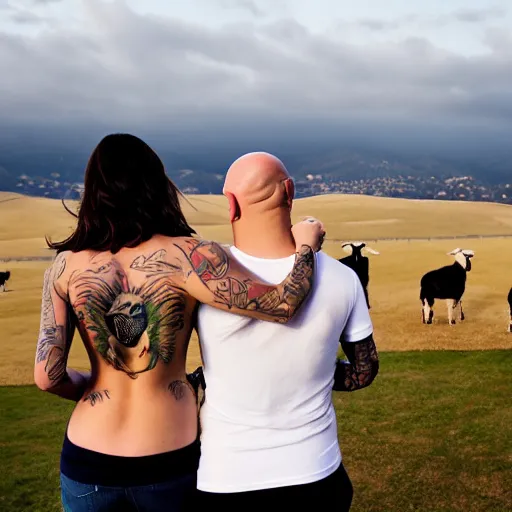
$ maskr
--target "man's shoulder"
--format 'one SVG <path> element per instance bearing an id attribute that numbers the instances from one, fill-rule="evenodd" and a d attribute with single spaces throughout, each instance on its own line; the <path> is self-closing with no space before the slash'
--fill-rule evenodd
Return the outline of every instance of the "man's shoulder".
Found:
<path id="1" fill-rule="evenodd" d="M 338 277 L 340 279 L 351 281 L 357 278 L 355 271 L 345 265 L 338 260 L 322 251 L 318 252 L 318 260 L 322 273 L 324 273 L 328 276 Z"/>

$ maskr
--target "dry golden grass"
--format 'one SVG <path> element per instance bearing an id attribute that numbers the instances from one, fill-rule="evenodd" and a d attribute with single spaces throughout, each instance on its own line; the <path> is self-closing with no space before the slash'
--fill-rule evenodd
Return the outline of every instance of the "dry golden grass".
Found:
<path id="1" fill-rule="evenodd" d="M 506 331 L 509 318 L 507 295 L 512 283 L 512 270 L 510 266 L 510 255 L 512 251 L 512 239 L 497 239 L 448 241 L 380 242 L 371 245 L 382 254 L 371 257 L 371 279 L 369 288 L 372 318 L 375 325 L 377 339 L 381 350 L 405 351 L 410 350 L 480 350 L 504 348 L 512 348 L 512 335 Z M 425 272 L 453 262 L 452 257 L 445 254 L 459 246 L 475 250 L 476 254 L 471 272 L 467 274 L 468 280 L 463 302 L 466 320 L 454 326 L 448 325 L 447 309 L 444 301 L 437 301 L 434 307 L 435 311 L 434 324 L 429 326 L 421 324 L 421 303 L 419 299 L 419 281 Z M 325 247 L 326 252 L 337 258 L 343 254 L 338 244 L 327 243 Z"/>
<path id="2" fill-rule="evenodd" d="M 466 350 L 512 348 L 512 335 L 506 332 L 508 317 L 506 297 L 512 283 L 510 261 L 512 239 L 494 238 L 473 240 L 383 241 L 370 244 L 382 254 L 371 258 L 370 298 L 378 345 L 381 351 L 397 351 L 443 349 Z M 512 234 L 512 207 L 493 204 L 425 202 L 351 196 L 322 196 L 297 201 L 293 213 L 294 221 L 305 215 L 313 215 L 325 222 L 328 238 L 366 240 L 374 238 Z M 0 295 L 0 385 L 31 383 L 35 346 L 39 323 L 42 277 L 48 262 L 29 261 L 0 263 L 0 270 L 9 269 L 12 273 L 8 292 Z M 54 237 L 64 237 L 73 225 L 73 218 L 64 211 L 60 202 L 0 193 L 0 258 L 52 255 L 45 247 L 44 234 Z M 469 275 L 464 304 L 467 321 L 455 326 L 447 325 L 446 306 L 441 302 L 436 305 L 435 325 L 429 326 L 421 325 L 421 305 L 419 299 L 419 280 L 426 271 L 452 262 L 446 253 L 458 246 L 475 250 L 474 269 Z M 231 242 L 226 199 L 219 196 L 188 196 L 196 211 L 184 201 L 187 218 L 202 236 L 224 242 Z M 74 340 L 69 363 L 78 368 L 87 368 L 87 357 L 79 339 Z M 190 344 L 188 367 L 193 370 L 201 361 L 195 337 Z M 326 240 L 324 251 L 337 259 L 343 255 L 339 242 Z"/>
<path id="3" fill-rule="evenodd" d="M 326 226 L 328 237 L 332 239 L 355 239 L 398 238 L 482 235 L 512 235 L 512 206 L 491 203 L 450 202 L 438 201 L 403 200 L 399 199 L 349 195 L 327 195 L 297 200 L 293 212 L 296 218 L 303 215 L 312 215 L 321 219 Z"/>
<path id="4" fill-rule="evenodd" d="M 0 259 L 33 256 L 51 256 L 45 242 L 45 235 L 54 240 L 62 239 L 70 233 L 75 223 L 73 216 L 66 212 L 61 202 L 56 200 L 29 197 L 11 193 L 0 192 Z M 183 201 L 183 208 L 189 222 L 197 228 L 201 233 L 205 232 L 219 235 L 225 241 L 229 241 L 230 234 L 227 210 L 224 206 L 223 198 L 216 196 L 199 196 L 188 199 L 196 209 L 191 206 L 187 201 Z M 76 211 L 77 202 L 66 202 L 71 211 Z"/>
<path id="5" fill-rule="evenodd" d="M 352 195 L 325 195 L 295 201 L 292 218 L 294 222 L 306 215 L 312 215 L 321 219 L 326 226 L 328 238 L 338 240 L 347 239 L 405 238 L 484 235 L 512 235 L 512 206 L 491 203 L 483 203 L 405 200 Z M 74 224 L 74 218 L 65 211 L 60 201 L 42 198 L 35 198 L 0 192 L 0 258 L 31 256 L 48 256 L 44 235 L 58 239 L 68 235 Z M 227 201 L 223 196 L 205 195 L 192 195 L 182 202 L 186 217 L 202 236 L 225 242 L 231 241 L 231 232 L 228 219 Z M 69 207 L 74 210 L 78 204 L 70 201 Z"/>

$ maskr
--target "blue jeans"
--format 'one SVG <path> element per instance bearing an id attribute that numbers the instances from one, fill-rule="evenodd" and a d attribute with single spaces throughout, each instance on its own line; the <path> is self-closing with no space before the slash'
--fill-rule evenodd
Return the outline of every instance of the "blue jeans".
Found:
<path id="1" fill-rule="evenodd" d="M 162 511 L 171 512 L 181 512 L 189 509 L 193 506 L 196 490 L 197 474 L 193 472 L 166 482 L 138 487 L 111 487 L 80 483 L 70 479 L 61 473 L 61 498 L 65 512 L 158 512 Z"/>

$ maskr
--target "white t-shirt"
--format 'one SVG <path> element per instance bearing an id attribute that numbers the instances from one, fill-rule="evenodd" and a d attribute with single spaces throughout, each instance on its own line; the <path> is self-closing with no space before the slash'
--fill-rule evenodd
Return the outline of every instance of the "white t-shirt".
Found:
<path id="1" fill-rule="evenodd" d="M 372 334 L 373 328 L 361 284 L 354 271 L 320 251 L 316 256 L 316 269 L 313 289 L 295 317 L 286 325 L 252 319 L 204 305 L 199 306 L 198 325 L 206 385 L 206 399 L 201 411 L 202 434 L 200 463 L 198 473 L 198 489 L 211 492 L 229 493 L 309 483 L 323 479 L 335 471 L 341 463 L 335 411 L 332 402 L 335 364 L 341 333 L 348 342 L 360 341 Z M 266 282 L 278 284 L 287 276 L 293 267 L 295 256 L 279 259 L 261 259 L 246 254 L 231 246 L 232 255 L 241 263 Z"/>

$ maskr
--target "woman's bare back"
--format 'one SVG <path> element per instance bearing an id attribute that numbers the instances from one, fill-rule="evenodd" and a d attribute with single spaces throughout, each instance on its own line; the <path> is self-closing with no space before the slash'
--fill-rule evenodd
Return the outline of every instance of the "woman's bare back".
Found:
<path id="1" fill-rule="evenodd" d="M 116 255 L 86 251 L 68 256 L 62 274 L 79 332 L 91 359 L 92 379 L 83 397 L 78 403 L 69 424 L 69 439 L 76 444 L 103 453 L 138 456 L 176 449 L 189 444 L 195 439 L 197 424 L 194 392 L 186 378 L 185 368 L 187 348 L 192 328 L 192 318 L 196 301 L 180 287 L 180 269 L 169 262 L 177 259 L 178 255 L 169 254 L 169 244 L 157 237 L 133 249 L 123 249 Z M 140 435 L 147 432 L 152 435 Z"/>

